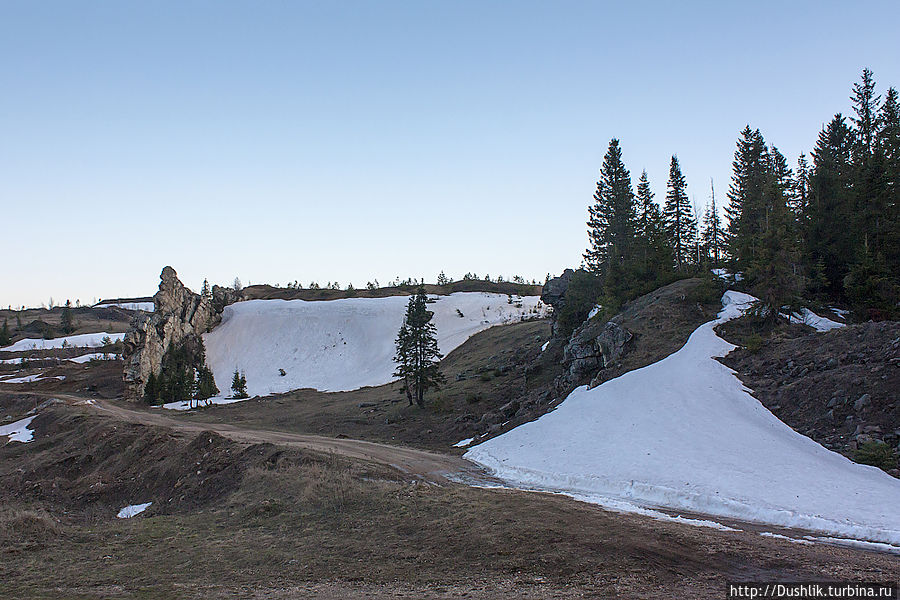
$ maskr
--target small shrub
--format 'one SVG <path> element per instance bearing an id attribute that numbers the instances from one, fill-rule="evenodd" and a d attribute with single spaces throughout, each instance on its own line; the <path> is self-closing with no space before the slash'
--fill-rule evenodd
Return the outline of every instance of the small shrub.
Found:
<path id="1" fill-rule="evenodd" d="M 286 376 L 286 372 L 283 368 L 279 368 L 278 370 L 279 372 L 279 376 L 283 376 L 282 377 Z"/>
<path id="2" fill-rule="evenodd" d="M 701 282 L 686 294 L 686 300 L 691 303 L 708 304 L 714 304 L 719 302 L 724 292 L 724 288 L 719 281 L 708 277 L 704 277 Z"/>
<path id="3" fill-rule="evenodd" d="M 896 468 L 898 464 L 897 456 L 889 445 L 881 441 L 871 441 L 863 444 L 855 451 L 855 460 L 860 463 L 878 467 L 886 470 Z"/>
<path id="4" fill-rule="evenodd" d="M 445 396 L 438 396 L 429 403 L 429 408 L 436 414 L 452 412 L 453 408 L 453 403 Z"/>
<path id="5" fill-rule="evenodd" d="M 744 346 L 747 351 L 753 354 L 759 352 L 762 347 L 762 338 L 759 334 L 755 333 L 748 336 L 745 340 Z"/>
<path id="6" fill-rule="evenodd" d="M 487 372 L 483 372 L 479 377 L 479 380 L 483 382 L 487 382 L 491 381 L 492 377 L 491 373 Z"/>

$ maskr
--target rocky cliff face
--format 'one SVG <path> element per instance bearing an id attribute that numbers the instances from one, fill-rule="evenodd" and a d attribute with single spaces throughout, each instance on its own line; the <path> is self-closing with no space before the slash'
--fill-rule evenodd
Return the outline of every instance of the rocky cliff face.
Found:
<path id="1" fill-rule="evenodd" d="M 193 292 L 181 283 L 172 267 L 168 266 L 163 269 L 158 293 L 154 296 L 155 312 L 150 315 L 141 315 L 132 324 L 132 330 L 125 336 L 123 355 L 124 363 L 125 398 L 131 401 L 140 401 L 148 378 L 151 374 L 159 375 L 163 357 L 171 345 L 180 343 L 192 336 L 197 338 L 219 323 L 225 305 L 235 300 L 232 290 L 215 287 L 211 300 Z"/>

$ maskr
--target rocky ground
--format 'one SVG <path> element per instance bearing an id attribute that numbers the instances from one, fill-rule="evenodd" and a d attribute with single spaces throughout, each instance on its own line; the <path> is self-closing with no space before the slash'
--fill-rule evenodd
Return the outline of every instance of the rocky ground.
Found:
<path id="1" fill-rule="evenodd" d="M 782 327 L 748 346 L 748 339 L 754 331 L 751 325 L 739 323 L 720 329 L 727 339 L 744 346 L 731 353 L 721 361 L 735 370 L 757 398 L 782 421 L 825 446 L 856 459 L 860 448 L 868 442 L 883 442 L 896 451 L 900 437 L 900 322 L 883 321 L 857 324 L 823 333 L 813 332 L 807 327 Z M 896 476 L 900 476 L 895 457 L 892 464 L 881 465 Z"/>

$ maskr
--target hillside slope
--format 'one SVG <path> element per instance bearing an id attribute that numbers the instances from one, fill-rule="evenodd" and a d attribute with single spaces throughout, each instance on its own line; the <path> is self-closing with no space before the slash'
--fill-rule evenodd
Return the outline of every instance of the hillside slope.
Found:
<path id="1" fill-rule="evenodd" d="M 226 306 L 221 325 L 204 336 L 208 361 L 220 390 L 227 393 L 235 368 L 245 372 L 250 395 L 265 395 L 310 387 L 322 391 L 345 391 L 388 383 L 393 379 L 395 339 L 402 322 L 408 300 L 405 295 L 381 298 L 355 298 L 314 302 L 299 300 L 252 300 Z M 522 319 L 543 316 L 543 309 L 537 296 L 517 297 L 479 292 L 466 292 L 437 297 L 428 307 L 433 312 L 440 349 L 445 355 L 474 334 L 495 325 L 517 322 Z"/>
<path id="2" fill-rule="evenodd" d="M 837 535 L 900 544 L 900 515 L 894 510 L 900 500 L 900 482 L 877 469 L 856 464 L 788 428 L 751 396 L 729 368 L 714 360 L 734 348 L 714 333 L 715 321 L 699 326 L 682 349 L 661 361 L 606 382 L 595 388 L 579 387 L 553 412 L 471 449 L 466 455 L 516 485 L 556 490 L 611 506 L 623 507 L 623 502 L 678 509 L 822 531 Z M 719 322 L 738 316 L 735 304 L 750 297 L 728 292 Z"/>

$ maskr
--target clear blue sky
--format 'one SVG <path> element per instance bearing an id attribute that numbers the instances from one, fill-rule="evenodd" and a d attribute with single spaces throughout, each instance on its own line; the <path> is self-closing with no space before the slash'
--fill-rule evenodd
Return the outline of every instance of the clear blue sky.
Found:
<path id="1" fill-rule="evenodd" d="M 711 176 L 724 201 L 737 132 L 749 122 L 794 163 L 799 152 L 810 150 L 821 127 L 836 111 L 848 112 L 850 88 L 865 65 L 873 70 L 881 92 L 900 83 L 899 2 L 420 2 L 400 2 L 31 2 L 0 1 L 0 189 L 2 244 L 0 305 L 38 305 L 45 301 L 153 294 L 161 267 L 170 263 L 195 290 L 205 277 L 216 283 L 337 281 L 361 286 L 371 278 L 461 276 L 467 271 L 540 278 L 578 264 L 587 242 L 584 222 L 608 139 L 618 137 L 634 181 L 646 167 L 659 200 L 664 194 L 669 156 L 678 153 L 695 203 L 707 203 Z"/>

